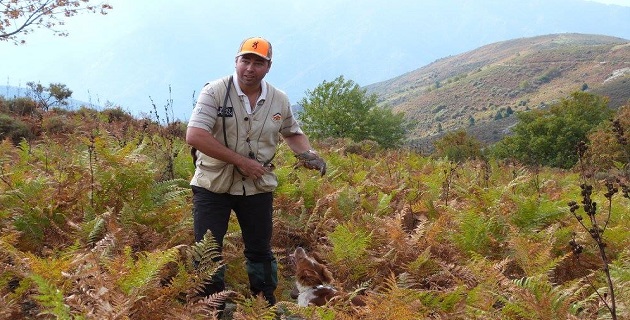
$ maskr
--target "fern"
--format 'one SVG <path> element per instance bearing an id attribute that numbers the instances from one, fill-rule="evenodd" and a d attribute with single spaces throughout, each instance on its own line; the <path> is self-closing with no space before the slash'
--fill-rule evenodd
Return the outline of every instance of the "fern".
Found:
<path id="1" fill-rule="evenodd" d="M 330 253 L 332 262 L 335 266 L 336 277 L 340 279 L 345 279 L 348 281 L 356 281 L 366 276 L 375 267 L 369 259 L 367 250 L 372 240 L 372 234 L 359 227 L 348 224 L 340 224 L 335 227 L 335 230 L 329 233 L 329 239 L 333 247 Z"/>
<path id="2" fill-rule="evenodd" d="M 95 243 L 100 240 L 106 230 L 106 221 L 102 216 L 98 216 L 89 221 L 82 223 L 79 230 L 83 235 L 83 237 L 88 245 L 91 245 Z"/>
<path id="3" fill-rule="evenodd" d="M 392 210 L 391 206 L 391 202 L 394 196 L 394 193 L 390 194 L 379 193 L 378 198 L 378 203 L 375 209 L 375 213 L 380 216 L 383 216 L 389 214 Z"/>
<path id="4" fill-rule="evenodd" d="M 72 319 L 70 312 L 70 308 L 64 303 L 64 293 L 58 288 L 46 280 L 41 276 L 37 274 L 32 274 L 29 278 L 37 285 L 37 289 L 39 293 L 34 295 L 34 297 L 40 304 L 43 308 L 40 313 L 43 314 L 49 314 L 54 316 L 58 319 Z"/>
<path id="5" fill-rule="evenodd" d="M 367 249 L 370 244 L 371 238 L 371 234 L 368 232 L 346 224 L 339 224 L 329 236 L 330 240 L 333 245 L 332 257 L 334 261 L 347 261 L 349 262 L 354 261 L 367 254 Z"/>
<path id="6" fill-rule="evenodd" d="M 172 248 L 164 251 L 157 251 L 138 254 L 138 258 L 136 261 L 127 263 L 128 271 L 117 280 L 117 283 L 124 293 L 128 294 L 133 290 L 138 292 L 142 292 L 148 288 L 151 288 L 152 283 L 156 281 L 160 271 L 167 263 L 176 261 L 178 250 L 177 248 Z M 127 256 L 130 258 L 131 253 L 129 247 L 126 251 Z"/>
<path id="7" fill-rule="evenodd" d="M 496 217 L 480 213 L 474 210 L 464 210 L 457 214 L 458 232 L 453 233 L 451 237 L 456 244 L 465 252 L 473 252 L 485 255 L 496 255 L 500 253 L 496 248 L 503 237 L 503 228 Z"/>
<path id="8" fill-rule="evenodd" d="M 375 293 L 366 296 L 367 306 L 356 310 L 357 315 L 357 319 L 372 319 L 377 320 L 384 319 L 398 319 L 402 320 L 423 319 L 427 318 L 431 312 L 422 304 L 422 300 L 426 298 L 430 293 L 407 288 L 404 280 L 392 274 L 381 284 L 381 288 Z"/>
<path id="9" fill-rule="evenodd" d="M 216 242 L 208 231 L 204 236 L 202 240 L 195 243 L 186 251 L 188 260 L 194 264 L 194 273 L 197 277 L 192 289 L 196 293 L 203 292 L 203 286 L 210 281 L 215 274 L 224 268 L 224 264 L 221 258 L 221 254 L 218 246 Z"/>
<path id="10" fill-rule="evenodd" d="M 158 182 L 154 184 L 152 195 L 153 202 L 155 207 L 160 207 L 165 205 L 171 202 L 178 202 L 187 197 L 190 193 L 189 182 L 183 179 L 173 179 Z"/>
<path id="11" fill-rule="evenodd" d="M 349 187 L 345 187 L 339 190 L 336 204 L 340 214 L 345 220 L 350 220 L 355 218 L 360 212 L 357 208 L 358 208 L 361 199 L 359 194 L 355 188 Z"/>
<path id="12" fill-rule="evenodd" d="M 265 299 L 260 295 L 259 296 L 251 297 L 250 298 L 240 297 L 235 298 L 235 302 L 237 302 L 237 307 L 233 315 L 233 320 L 275 320 L 277 317 L 278 306 L 276 305 L 270 307 Z"/>
<path id="13" fill-rule="evenodd" d="M 553 222 L 558 221 L 566 215 L 565 211 L 560 210 L 560 204 L 552 201 L 541 201 L 539 196 L 522 196 L 518 197 L 512 197 L 517 207 L 510 217 L 511 222 L 522 230 L 526 231 L 530 231 L 542 229 Z"/>
<path id="14" fill-rule="evenodd" d="M 567 319 L 571 314 L 572 304 L 569 298 L 571 293 L 559 287 L 554 286 L 548 282 L 545 277 L 527 277 L 513 281 L 521 289 L 515 291 L 510 299 L 504 300 L 505 304 L 501 311 L 504 316 L 517 319 Z"/>
<path id="15" fill-rule="evenodd" d="M 555 268 L 565 259 L 567 255 L 555 257 L 553 253 L 555 248 L 551 242 L 554 239 L 547 239 L 547 234 L 542 232 L 537 234 L 529 235 L 523 235 L 514 230 L 508 234 L 510 234 L 508 242 L 510 250 L 509 254 L 522 269 L 526 275 L 535 276 L 535 275 L 548 274 Z"/>
<path id="16" fill-rule="evenodd" d="M 622 254 L 617 261 L 611 265 L 611 276 L 612 280 L 615 285 L 616 298 L 618 302 L 616 311 L 619 319 L 625 319 L 630 318 L 630 252 L 627 251 Z"/>

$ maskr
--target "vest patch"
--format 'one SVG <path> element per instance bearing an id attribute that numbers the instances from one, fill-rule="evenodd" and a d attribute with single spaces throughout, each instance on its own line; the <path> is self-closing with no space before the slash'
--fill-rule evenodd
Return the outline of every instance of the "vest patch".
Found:
<path id="1" fill-rule="evenodd" d="M 234 115 L 234 111 L 233 107 L 228 107 L 222 108 L 224 107 L 219 107 L 218 112 L 218 116 L 221 117 L 233 117 Z"/>
<path id="2" fill-rule="evenodd" d="M 282 116 L 281 113 L 277 113 L 275 114 L 271 117 L 274 122 L 277 122 L 282 120 Z"/>

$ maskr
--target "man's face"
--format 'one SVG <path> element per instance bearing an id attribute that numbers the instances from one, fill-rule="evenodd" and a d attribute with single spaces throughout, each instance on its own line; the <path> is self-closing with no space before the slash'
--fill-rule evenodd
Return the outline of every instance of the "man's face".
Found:
<path id="1" fill-rule="evenodd" d="M 240 86 L 258 86 L 270 69 L 271 65 L 271 61 L 268 61 L 257 55 L 253 54 L 246 54 L 236 58 L 236 71 L 238 78 Z"/>

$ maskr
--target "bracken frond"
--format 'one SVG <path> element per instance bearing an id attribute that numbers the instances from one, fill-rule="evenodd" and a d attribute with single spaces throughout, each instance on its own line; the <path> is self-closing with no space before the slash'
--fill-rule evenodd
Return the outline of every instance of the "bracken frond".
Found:
<path id="1" fill-rule="evenodd" d="M 513 281 L 520 289 L 513 292 L 510 298 L 507 299 L 501 311 L 503 315 L 509 318 L 522 319 L 565 319 L 571 315 L 572 304 L 570 299 L 571 293 L 559 287 L 552 285 L 547 278 L 538 276 L 539 277 L 527 277 Z"/>
<path id="2" fill-rule="evenodd" d="M 217 243 L 209 232 L 207 232 L 202 240 L 195 243 L 186 249 L 186 260 L 192 264 L 191 273 L 193 274 L 190 294 L 194 296 L 203 291 L 205 284 L 211 281 L 213 275 L 214 275 L 222 269 L 224 265 Z"/>
<path id="3" fill-rule="evenodd" d="M 129 270 L 120 277 L 117 282 L 121 289 L 127 294 L 134 290 L 138 292 L 142 292 L 148 288 L 156 285 L 152 283 L 157 282 L 159 273 L 167 263 L 176 261 L 178 250 L 177 248 L 171 248 L 164 251 L 147 252 L 138 254 L 137 260 L 131 265 L 129 265 Z"/>
<path id="4" fill-rule="evenodd" d="M 187 197 L 190 193 L 190 189 L 188 185 L 189 181 L 179 178 L 181 179 L 175 179 L 160 181 L 154 184 L 153 199 L 156 207 L 160 207 L 174 200 L 178 201 Z"/>
<path id="5" fill-rule="evenodd" d="M 233 315 L 233 320 L 276 320 L 278 307 L 279 306 L 275 305 L 270 307 L 265 299 L 260 295 L 248 298 L 241 296 L 234 299 L 237 305 L 237 307 Z"/>
<path id="6" fill-rule="evenodd" d="M 425 319 L 429 314 L 422 302 L 425 295 L 423 292 L 405 287 L 407 285 L 400 286 L 400 282 L 406 281 L 392 274 L 379 286 L 376 292 L 371 292 L 366 295 L 365 299 L 367 306 L 356 309 L 357 316 L 356 319 L 370 319 L 374 320 L 397 319 L 403 320 L 420 319 Z"/>
<path id="7" fill-rule="evenodd" d="M 64 293 L 57 287 L 38 274 L 33 274 L 29 277 L 36 285 L 38 293 L 34 295 L 35 300 L 37 300 L 42 307 L 40 314 L 47 314 L 55 316 L 58 319 L 72 319 L 69 306 L 64 303 Z"/>

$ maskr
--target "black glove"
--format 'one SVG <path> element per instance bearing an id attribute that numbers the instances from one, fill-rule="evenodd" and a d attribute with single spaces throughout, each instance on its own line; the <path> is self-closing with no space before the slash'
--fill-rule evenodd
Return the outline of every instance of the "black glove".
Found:
<path id="1" fill-rule="evenodd" d="M 322 177 L 326 172 L 326 164 L 323 158 L 321 158 L 314 150 L 310 150 L 296 155 L 295 156 L 298 160 L 296 166 L 303 166 L 309 169 L 314 169 L 319 171 Z"/>

